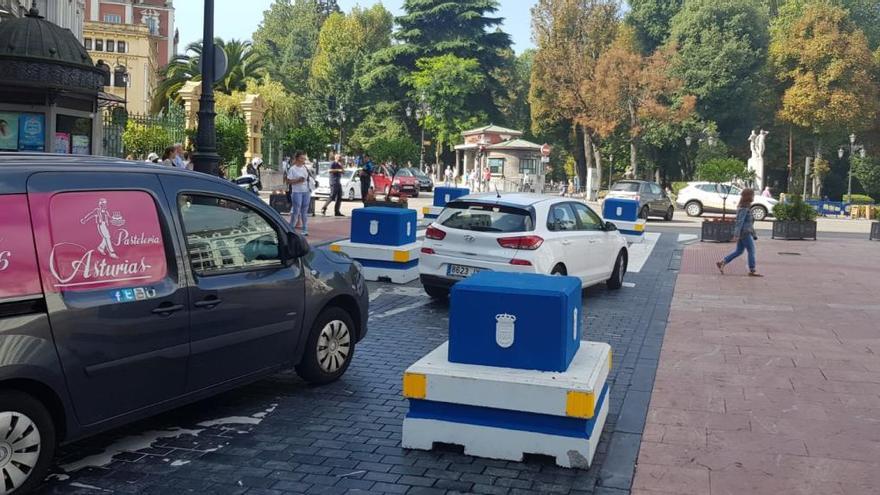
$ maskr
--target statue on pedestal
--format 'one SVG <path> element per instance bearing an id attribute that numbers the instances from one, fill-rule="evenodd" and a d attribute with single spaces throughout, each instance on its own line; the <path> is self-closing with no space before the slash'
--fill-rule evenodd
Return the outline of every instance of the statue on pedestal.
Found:
<path id="1" fill-rule="evenodd" d="M 762 129 L 758 132 L 752 130 L 748 140 L 750 143 L 751 157 L 748 162 L 748 169 L 755 171 L 755 185 L 757 190 L 762 189 L 764 184 L 764 162 L 763 157 L 766 147 L 765 143 L 766 137 L 770 133 Z"/>

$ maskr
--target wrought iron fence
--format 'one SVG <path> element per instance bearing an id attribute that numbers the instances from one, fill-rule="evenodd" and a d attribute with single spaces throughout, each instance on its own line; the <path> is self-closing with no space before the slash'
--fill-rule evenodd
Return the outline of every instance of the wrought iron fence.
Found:
<path id="1" fill-rule="evenodd" d="M 177 143 L 183 143 L 186 137 L 184 109 L 176 105 L 171 105 L 157 115 L 152 115 L 128 113 L 121 107 L 108 108 L 103 111 L 102 118 L 103 137 L 102 142 L 102 155 L 123 158 L 132 150 L 127 150 L 123 139 L 123 135 L 129 122 L 149 127 L 158 127 L 163 129 L 168 141 L 165 146 Z M 154 152 L 161 153 L 163 149 L 158 149 Z M 139 155 L 134 158 L 144 158 Z"/>

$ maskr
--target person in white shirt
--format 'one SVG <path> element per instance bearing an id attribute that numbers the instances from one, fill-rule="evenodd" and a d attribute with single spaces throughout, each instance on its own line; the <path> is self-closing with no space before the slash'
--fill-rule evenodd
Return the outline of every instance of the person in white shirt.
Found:
<path id="1" fill-rule="evenodd" d="M 445 170 L 444 177 L 445 175 L 445 184 L 447 187 L 451 185 L 453 178 L 453 172 L 451 166 L 447 166 Z"/>
<path id="2" fill-rule="evenodd" d="M 307 220 L 311 194 L 311 184 L 312 180 L 310 172 L 306 165 L 306 157 L 303 151 L 295 152 L 292 165 L 288 171 L 285 182 L 290 185 L 292 203 L 290 225 L 295 229 L 298 222 L 301 222 L 301 232 L 303 236 L 308 236 Z"/>

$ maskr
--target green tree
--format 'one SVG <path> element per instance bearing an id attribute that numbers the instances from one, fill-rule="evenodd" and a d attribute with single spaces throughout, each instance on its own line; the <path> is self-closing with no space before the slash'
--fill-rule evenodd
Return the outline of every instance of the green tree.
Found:
<path id="1" fill-rule="evenodd" d="M 508 60 L 508 65 L 497 72 L 495 79 L 499 84 L 495 98 L 502 118 L 502 124 L 507 127 L 523 131 L 527 133 L 531 131 L 531 110 L 529 102 L 530 83 L 531 73 L 534 57 L 534 50 L 530 49 L 517 56 L 511 50 Z"/>
<path id="2" fill-rule="evenodd" d="M 405 13 L 395 19 L 398 26 L 395 36 L 398 43 L 376 53 L 363 77 L 366 87 L 385 86 L 392 89 L 392 96 L 402 97 L 407 89 L 411 89 L 406 82 L 408 74 L 417 70 L 417 60 L 453 55 L 459 58 L 476 60 L 479 69 L 488 79 L 479 92 L 471 95 L 469 103 L 472 108 L 483 111 L 490 116 L 497 116 L 497 110 L 491 94 L 495 86 L 494 75 L 496 70 L 505 67 L 504 51 L 512 45 L 509 35 L 495 28 L 501 25 L 502 19 L 494 16 L 498 7 L 498 0 L 404 0 L 403 7 Z"/>
<path id="3" fill-rule="evenodd" d="M 476 126 L 487 118 L 484 112 L 474 109 L 470 104 L 474 97 L 482 93 L 485 89 L 487 77 L 480 69 L 480 62 L 475 59 L 466 59 L 448 54 L 441 56 L 421 59 L 416 62 L 417 70 L 405 78 L 405 82 L 413 88 L 413 98 L 422 100 L 429 105 L 431 112 L 423 117 L 422 125 L 433 133 L 437 142 L 435 149 L 437 163 L 440 163 L 440 154 L 444 146 L 452 146 L 458 141 L 461 132 L 472 126 Z"/>
<path id="4" fill-rule="evenodd" d="M 880 198 L 880 160 L 873 157 L 867 157 L 864 159 L 856 159 L 853 168 L 853 175 L 868 195 L 874 198 Z"/>
<path id="5" fill-rule="evenodd" d="M 870 49 L 875 51 L 880 45 L 880 8 L 876 0 L 827 0 L 828 4 L 847 10 L 850 19 L 865 33 Z M 773 28 L 786 29 L 800 17 L 807 6 L 814 2 L 814 0 L 783 0 L 779 9 L 778 15 L 773 22 Z"/>
<path id="6" fill-rule="evenodd" d="M 670 33 L 671 21 L 681 8 L 685 0 L 629 0 L 630 8 L 625 21 L 635 29 L 641 48 L 647 53 L 651 53 L 658 47 L 666 42 Z"/>
<path id="7" fill-rule="evenodd" d="M 322 127 L 310 126 L 301 126 L 290 131 L 284 141 L 284 146 L 285 154 L 292 156 L 295 151 L 299 150 L 303 151 L 310 157 L 314 159 L 322 155 L 327 149 L 327 145 L 332 143 L 332 135 L 328 129 Z"/>
<path id="8" fill-rule="evenodd" d="M 876 66 L 863 32 L 858 29 L 845 10 L 820 0 L 809 3 L 804 8 L 801 15 L 789 23 L 781 23 L 774 27 L 770 53 L 779 80 L 785 84 L 779 115 L 781 119 L 811 132 L 817 136 L 817 157 L 821 150 L 821 134 L 864 129 L 872 123 L 878 112 L 878 89 L 872 73 Z"/>
<path id="9" fill-rule="evenodd" d="M 270 72 L 274 79 L 281 82 L 291 91 L 300 95 L 305 95 L 308 89 L 306 85 L 313 56 L 317 48 L 319 32 L 324 21 L 331 13 L 339 11 L 335 1 L 317 0 L 274 0 L 269 9 L 264 12 L 263 19 L 253 36 L 254 48 L 262 55 L 273 62 L 270 66 Z"/>
<path id="10" fill-rule="evenodd" d="M 372 158 L 380 162 L 391 162 L 398 166 L 403 166 L 408 162 L 417 163 L 419 156 L 419 146 L 413 139 L 408 136 L 402 135 L 396 136 L 381 136 L 372 140 L 366 150 Z"/>
<path id="11" fill-rule="evenodd" d="M 244 164 L 244 155 L 247 149 L 247 127 L 243 118 L 236 115 L 230 115 L 221 113 L 217 115 L 215 122 L 217 139 L 217 152 L 221 158 L 221 162 L 220 166 L 224 169 L 227 177 L 238 177 Z"/>
<path id="12" fill-rule="evenodd" d="M 226 74 L 214 86 L 215 90 L 228 94 L 245 89 L 248 81 L 262 79 L 266 73 L 266 60 L 255 51 L 249 41 L 231 40 L 227 42 L 217 37 L 215 44 L 216 50 L 222 50 L 227 53 L 228 64 Z M 202 41 L 192 42 L 187 46 L 184 53 L 175 57 L 171 62 L 160 71 L 159 76 L 160 81 L 154 93 L 152 104 L 152 110 L 155 114 L 171 102 L 180 103 L 178 92 L 188 80 L 201 81 L 200 61 L 203 48 Z"/>
<path id="13" fill-rule="evenodd" d="M 765 85 L 764 81 L 767 77 L 762 70 L 766 62 L 769 39 L 767 11 L 760 0 L 686 0 L 679 12 L 673 17 L 669 42 L 678 47 L 678 57 L 674 67 L 674 74 L 684 81 L 684 92 L 697 96 L 697 112 L 704 118 L 716 122 L 723 138 L 739 138 L 742 131 L 755 124 L 756 102 Z"/>

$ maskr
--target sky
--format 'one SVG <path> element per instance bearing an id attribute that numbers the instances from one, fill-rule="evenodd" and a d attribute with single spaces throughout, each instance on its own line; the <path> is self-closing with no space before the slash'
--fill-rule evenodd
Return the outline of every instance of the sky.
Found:
<path id="1" fill-rule="evenodd" d="M 262 19 L 263 12 L 268 9 L 273 0 L 215 0 L 215 36 L 225 39 L 250 39 Z M 500 0 L 500 6 L 497 16 L 505 18 L 502 29 L 511 35 L 515 51 L 519 53 L 532 46 L 530 24 L 530 10 L 537 0 Z M 203 0 L 177 0 L 174 4 L 176 11 L 175 19 L 180 35 L 180 48 L 181 52 L 191 42 L 201 40 L 202 34 Z M 347 12 L 355 5 L 368 6 L 378 2 L 370 0 L 339 0 L 340 9 Z M 403 0 L 382 0 L 381 2 L 395 15 L 399 15 L 402 11 Z M 241 8 L 244 2 L 248 8 Z"/>

